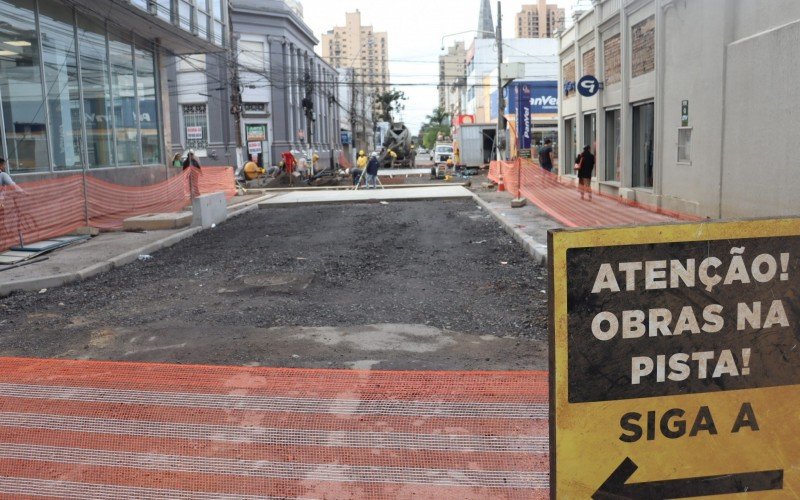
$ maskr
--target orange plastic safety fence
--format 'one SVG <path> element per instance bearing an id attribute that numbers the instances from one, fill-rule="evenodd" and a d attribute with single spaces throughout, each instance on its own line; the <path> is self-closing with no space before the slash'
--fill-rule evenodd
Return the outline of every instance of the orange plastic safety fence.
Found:
<path id="1" fill-rule="evenodd" d="M 506 190 L 516 198 L 520 197 L 520 184 L 521 178 L 520 163 L 519 159 L 514 161 L 494 161 L 490 162 L 490 166 L 488 178 L 494 182 L 499 184 L 502 179 Z"/>
<path id="2" fill-rule="evenodd" d="M 187 169 L 177 175 L 159 183 L 143 186 L 126 186 L 104 181 L 91 175 L 75 174 L 55 179 L 34 181 L 20 184 L 18 189 L 7 187 L 0 188 L 0 252 L 23 242 L 29 243 L 66 234 L 81 226 L 87 225 L 106 230 L 120 229 L 123 219 L 145 213 L 179 211 L 191 203 L 191 196 L 223 191 L 230 200 L 236 193 L 233 167 L 206 167 L 201 170 Z"/>
<path id="3" fill-rule="evenodd" d="M 548 411 L 547 374 L 543 372 L 385 372 L 164 365 L 0 358 L 0 494 L 24 494 L 66 498 L 106 497 L 153 498 L 453 498 L 466 499 L 507 498 L 543 499 L 549 497 Z"/>
<path id="4" fill-rule="evenodd" d="M 698 220 L 699 218 L 664 210 L 601 193 L 594 189 L 586 188 L 582 192 L 572 179 L 560 177 L 539 167 L 537 163 L 527 160 L 522 160 L 520 173 L 521 181 L 520 190 L 522 195 L 562 223 L 571 227 L 592 227 L 667 222 L 677 219 L 690 220 Z"/>
<path id="5" fill-rule="evenodd" d="M 29 243 L 63 235 L 85 224 L 86 220 L 83 191 L 83 181 L 81 175 L 76 175 L 58 179 L 42 180 L 26 183 L 18 188 L 10 187 L 0 187 L 0 250 L 24 243 Z"/>

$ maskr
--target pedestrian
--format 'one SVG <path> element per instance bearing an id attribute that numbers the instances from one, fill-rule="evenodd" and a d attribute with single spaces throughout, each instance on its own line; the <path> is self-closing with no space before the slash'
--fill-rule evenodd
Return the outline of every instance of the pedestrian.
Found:
<path id="1" fill-rule="evenodd" d="M 366 172 L 367 176 L 366 181 L 368 189 L 377 189 L 377 185 L 379 165 L 378 154 L 375 152 L 373 152 L 369 161 L 366 168 Z"/>
<path id="2" fill-rule="evenodd" d="M 592 201 L 591 179 L 595 165 L 595 157 L 591 152 L 591 146 L 587 145 L 584 148 L 582 153 L 577 156 L 575 166 L 578 178 L 578 187 L 582 200 L 585 199 L 585 196 L 588 192 L 588 201 Z"/>
<path id="3" fill-rule="evenodd" d="M 176 153 L 173 157 L 172 162 L 172 166 L 178 168 L 182 168 L 183 164 L 180 153 Z"/>
<path id="4" fill-rule="evenodd" d="M 551 173 L 553 169 L 553 150 L 552 143 L 551 139 L 545 139 L 543 147 L 539 148 L 538 152 L 539 164 L 541 168 L 545 170 L 549 173 Z"/>
<path id="5" fill-rule="evenodd" d="M 25 194 L 25 191 L 15 183 L 10 175 L 6 172 L 7 165 L 5 159 L 0 157 L 0 228 L 2 228 L 3 221 L 5 220 L 5 192 L 7 191 Z"/>
<path id="6" fill-rule="evenodd" d="M 297 166 L 297 171 L 300 175 L 301 180 L 307 178 L 308 168 L 308 161 L 307 154 L 303 153 L 298 161 Z"/>
<path id="7" fill-rule="evenodd" d="M 188 168 L 193 167 L 200 169 L 201 165 L 198 159 L 195 154 L 195 152 L 192 148 L 188 152 L 186 160 L 183 163 L 183 170 Z"/>
<path id="8" fill-rule="evenodd" d="M 354 186 L 359 184 L 362 175 L 368 164 L 368 159 L 366 155 L 364 150 L 360 150 L 359 153 L 356 164 L 356 168 L 351 169 L 352 181 Z"/>

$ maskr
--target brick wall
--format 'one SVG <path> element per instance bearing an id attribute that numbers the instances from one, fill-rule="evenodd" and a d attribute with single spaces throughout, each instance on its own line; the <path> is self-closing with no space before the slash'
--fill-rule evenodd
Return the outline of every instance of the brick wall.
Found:
<path id="1" fill-rule="evenodd" d="M 603 48 L 604 74 L 604 80 L 606 85 L 610 85 L 621 81 L 621 36 L 618 34 L 605 40 Z"/>
<path id="2" fill-rule="evenodd" d="M 563 66 L 563 77 L 564 83 L 571 82 L 576 83 L 576 67 L 575 60 L 572 60 Z M 565 97 L 573 97 L 577 90 L 572 90 L 565 93 Z"/>
<path id="3" fill-rule="evenodd" d="M 595 49 L 593 48 L 583 53 L 582 59 L 583 69 L 583 75 L 595 75 L 596 68 L 595 59 Z"/>
<path id="4" fill-rule="evenodd" d="M 632 43 L 632 77 L 634 78 L 650 72 L 654 70 L 655 62 L 655 22 L 654 15 L 631 27 Z"/>

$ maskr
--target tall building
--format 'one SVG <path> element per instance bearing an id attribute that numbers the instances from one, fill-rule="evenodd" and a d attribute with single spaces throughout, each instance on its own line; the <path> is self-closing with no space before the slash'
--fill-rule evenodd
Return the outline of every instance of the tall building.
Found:
<path id="1" fill-rule="evenodd" d="M 490 3 L 490 0 L 482 0 L 480 11 L 478 29 L 478 34 L 477 38 L 484 39 L 495 38 L 494 31 L 495 27 L 494 25 Z"/>
<path id="2" fill-rule="evenodd" d="M 549 4 L 545 2 L 548 0 L 538 0 L 538 4 L 531 4 L 523 5 L 521 11 L 516 14 L 515 31 L 517 38 L 552 38 L 557 30 L 563 28 L 565 20 L 565 10 L 559 7 L 555 4 Z"/>
<path id="3" fill-rule="evenodd" d="M 443 109 L 450 114 L 454 114 L 455 109 L 453 95 L 451 88 L 466 77 L 466 50 L 464 42 L 460 41 L 449 47 L 447 53 L 439 56 L 439 83 L 438 87 L 439 99 L 439 107 Z"/>
<path id="4" fill-rule="evenodd" d="M 322 35 L 322 57 L 332 66 L 336 68 L 353 68 L 356 72 L 356 79 L 367 94 L 374 94 L 387 91 L 389 86 L 388 37 L 386 32 L 375 32 L 372 26 L 362 26 L 361 13 L 357 9 L 354 13 L 346 13 L 346 26 L 338 26 Z"/>

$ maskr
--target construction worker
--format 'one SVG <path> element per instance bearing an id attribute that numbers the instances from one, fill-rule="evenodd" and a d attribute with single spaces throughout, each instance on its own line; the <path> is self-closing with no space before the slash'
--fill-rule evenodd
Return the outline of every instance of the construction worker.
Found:
<path id="1" fill-rule="evenodd" d="M 390 168 L 394 168 L 394 163 L 397 158 L 397 154 L 394 150 L 390 148 L 388 151 L 388 154 L 390 158 Z"/>
<path id="2" fill-rule="evenodd" d="M 360 150 L 359 153 L 356 164 L 356 167 L 351 170 L 353 186 L 359 183 L 361 176 L 366 168 L 368 163 L 368 159 L 366 155 L 364 150 Z"/>

